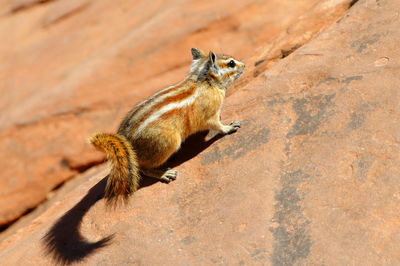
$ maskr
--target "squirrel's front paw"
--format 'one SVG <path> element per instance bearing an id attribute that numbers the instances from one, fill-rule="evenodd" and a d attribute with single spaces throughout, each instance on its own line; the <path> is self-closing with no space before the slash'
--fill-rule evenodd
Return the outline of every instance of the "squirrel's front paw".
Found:
<path id="1" fill-rule="evenodd" d="M 239 121 L 233 121 L 229 123 L 230 128 L 229 131 L 226 133 L 229 134 L 236 132 L 241 126 L 241 122 Z"/>

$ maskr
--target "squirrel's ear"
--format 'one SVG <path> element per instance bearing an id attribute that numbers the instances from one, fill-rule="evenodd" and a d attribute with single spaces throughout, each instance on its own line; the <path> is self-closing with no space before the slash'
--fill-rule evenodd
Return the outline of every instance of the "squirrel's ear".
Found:
<path id="1" fill-rule="evenodd" d="M 205 56 L 204 52 L 199 49 L 195 48 L 192 48 L 191 51 L 193 58 L 193 60 L 197 60 Z"/>
<path id="2" fill-rule="evenodd" d="M 211 51 L 209 53 L 209 59 L 213 66 L 215 64 L 215 60 L 216 58 L 215 54 Z"/>

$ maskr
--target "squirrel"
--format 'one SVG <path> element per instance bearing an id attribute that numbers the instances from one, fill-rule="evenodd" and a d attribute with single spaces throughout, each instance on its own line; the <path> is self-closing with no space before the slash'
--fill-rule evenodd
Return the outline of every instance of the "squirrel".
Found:
<path id="1" fill-rule="evenodd" d="M 95 133 L 88 141 L 97 149 L 106 153 L 107 158 L 111 163 L 111 170 L 108 178 L 104 196 L 107 203 L 117 202 L 121 198 L 128 199 L 130 195 L 138 189 L 141 174 L 158 179 L 167 183 L 176 179 L 177 171 L 169 169 L 161 169 L 162 165 L 179 149 L 181 144 L 188 136 L 200 131 L 213 130 L 221 134 L 229 134 L 237 131 L 242 122 L 233 121 L 228 125 L 222 124 L 220 120 L 220 112 L 227 88 L 244 72 L 245 64 L 228 55 L 216 54 L 210 51 L 208 55 L 199 49 L 192 48 L 191 53 L 193 58 L 189 73 L 181 82 L 160 91 L 135 106 L 124 118 L 116 134 L 106 133 Z"/>

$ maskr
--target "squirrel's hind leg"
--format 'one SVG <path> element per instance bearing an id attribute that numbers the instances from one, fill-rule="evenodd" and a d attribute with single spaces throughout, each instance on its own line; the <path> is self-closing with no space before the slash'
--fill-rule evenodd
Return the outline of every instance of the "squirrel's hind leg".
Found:
<path id="1" fill-rule="evenodd" d="M 168 183 L 176 179 L 177 173 L 179 173 L 175 170 L 169 169 L 161 170 L 163 169 L 141 169 L 141 171 L 144 175 L 155 178 Z"/>

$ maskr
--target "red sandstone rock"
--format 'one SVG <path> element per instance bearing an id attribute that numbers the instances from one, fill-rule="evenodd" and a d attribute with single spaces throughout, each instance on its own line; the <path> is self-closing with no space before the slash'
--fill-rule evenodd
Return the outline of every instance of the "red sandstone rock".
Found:
<path id="1" fill-rule="evenodd" d="M 0 112 L 0 169 L 0 225 L 12 221 L 44 200 L 49 191 L 92 165 L 103 161 L 103 155 L 94 151 L 86 142 L 86 138 L 96 131 L 115 131 L 122 117 L 133 105 L 157 90 L 180 80 L 186 75 L 191 58 L 189 50 L 192 46 L 231 54 L 238 58 L 249 59 L 248 69 L 237 88 L 254 79 L 255 71 L 262 72 L 271 64 L 266 61 L 255 69 L 250 65 L 273 54 L 300 46 L 345 12 L 350 1 L 302 1 L 295 4 L 283 1 L 220 1 L 200 4 L 196 1 L 173 3 L 156 2 L 115 0 L 111 1 L 63 0 L 50 1 L 19 0 L 0 3 L 0 13 L 7 12 L 0 20 L 0 35 L 7 39 L 0 44 Z"/>
<path id="2" fill-rule="evenodd" d="M 65 189 L 48 201 L 49 208 L 0 243 L 1 263 L 12 264 L 53 265 L 55 259 L 61 262 L 79 262 L 83 264 L 206 265 L 210 264 L 247 265 L 400 265 L 399 241 L 400 215 L 399 107 L 398 84 L 400 25 L 397 1 L 375 1 L 365 0 L 358 3 L 344 16 L 325 30 L 317 37 L 254 78 L 228 97 L 222 114 L 223 120 L 243 120 L 243 126 L 237 133 L 221 138 L 209 146 L 198 139 L 184 146 L 179 156 L 170 162 L 179 170 L 178 179 L 170 184 L 156 183 L 146 180 L 141 188 L 132 198 L 129 205 L 113 210 L 107 210 L 101 197 L 107 172 L 105 167 L 96 168 L 79 177 L 81 185 Z"/>

